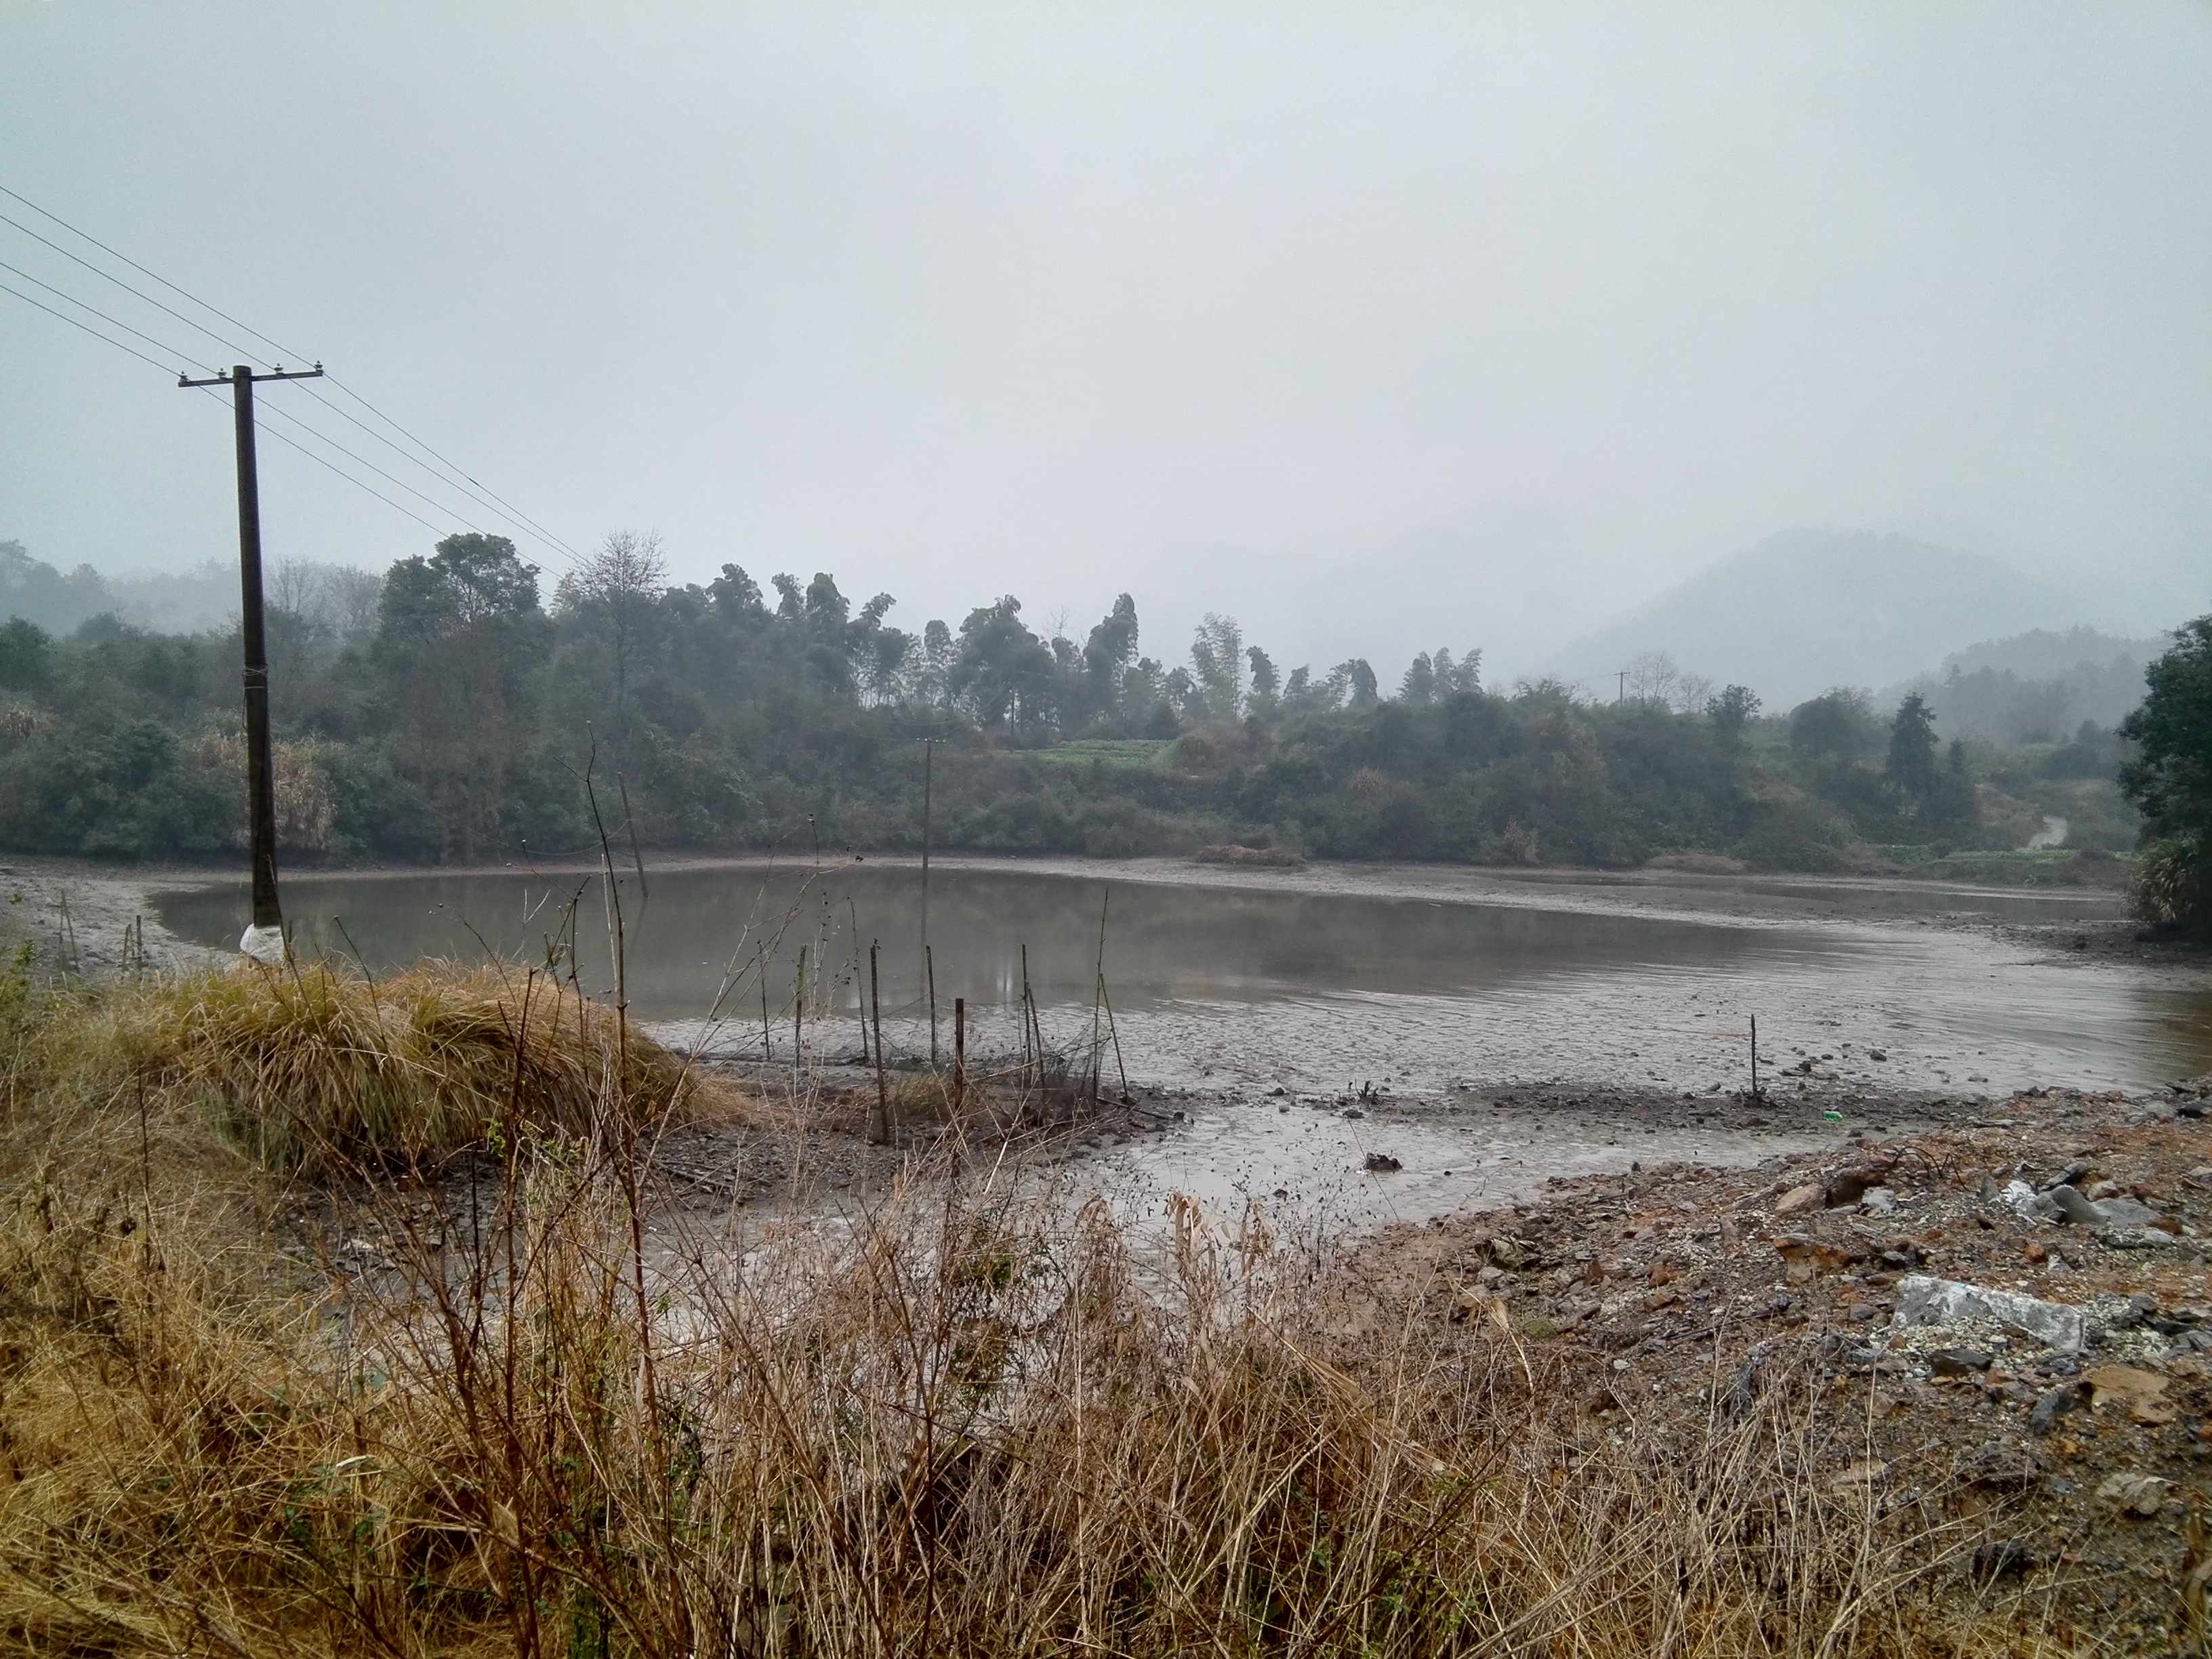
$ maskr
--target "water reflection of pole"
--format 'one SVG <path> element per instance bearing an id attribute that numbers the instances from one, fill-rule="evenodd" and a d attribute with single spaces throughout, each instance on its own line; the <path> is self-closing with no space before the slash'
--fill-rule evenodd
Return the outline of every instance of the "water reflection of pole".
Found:
<path id="1" fill-rule="evenodd" d="M 1106 933 L 1108 904 L 1110 899 L 1110 888 L 1102 893 L 1101 923 L 1094 980 L 1094 1012 L 1092 1040 L 1091 1050 L 1091 1090 L 1092 1108 L 1097 1108 L 1103 1056 L 1102 1047 L 1101 1010 L 1104 985 L 1103 965 Z"/>
<path id="2" fill-rule="evenodd" d="M 922 831 L 921 913 L 921 935 L 926 977 L 930 973 L 928 927 L 932 826 L 933 749 L 939 739 L 921 739 L 925 752 L 924 794 Z M 936 1065 L 937 1054 L 933 978 L 932 982 L 932 1065 Z"/>

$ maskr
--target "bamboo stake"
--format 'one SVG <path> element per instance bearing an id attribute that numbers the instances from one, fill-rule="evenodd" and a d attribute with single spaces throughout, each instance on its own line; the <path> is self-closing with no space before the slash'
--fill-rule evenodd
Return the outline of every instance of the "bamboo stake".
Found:
<path id="1" fill-rule="evenodd" d="M 1104 1006 L 1109 1030 L 1116 1059 L 1122 1094 L 1126 1101 L 1130 1093 L 1126 1071 L 1118 1039 L 1118 1033 L 1110 1001 L 1110 992 L 1102 975 L 1099 987 L 1101 998 Z"/>
<path id="2" fill-rule="evenodd" d="M 793 1062 L 794 1095 L 801 1086 L 803 1042 L 803 1017 L 807 955 L 807 946 L 801 945 L 796 969 L 793 1012 L 794 1030 Z"/>
<path id="3" fill-rule="evenodd" d="M 1021 1018 L 1023 1029 L 1025 1084 L 1034 1079 L 1041 1060 L 1036 1047 L 1032 1042 L 1031 997 L 1026 943 L 1021 945 L 1022 984 Z"/>
<path id="4" fill-rule="evenodd" d="M 879 945 L 872 942 L 869 955 L 870 993 L 875 1032 L 874 1056 L 878 1091 L 878 1111 L 875 1123 L 872 1125 L 871 1139 L 876 1145 L 887 1145 L 891 1136 L 880 1020 L 880 1006 L 878 961 Z"/>
<path id="5" fill-rule="evenodd" d="M 853 943 L 850 958 L 854 977 L 856 1014 L 860 1028 L 860 1060 L 865 1066 L 868 1062 L 870 1051 L 867 1011 L 861 1002 L 859 982 L 860 959 L 859 956 L 857 913 L 854 902 L 848 895 L 848 915 L 851 918 Z"/>

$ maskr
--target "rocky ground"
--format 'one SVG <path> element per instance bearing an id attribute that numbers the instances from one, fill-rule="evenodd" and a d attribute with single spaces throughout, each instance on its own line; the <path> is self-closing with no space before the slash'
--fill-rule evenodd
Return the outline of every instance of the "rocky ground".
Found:
<path id="1" fill-rule="evenodd" d="M 1559 1179 L 1522 1204 L 1377 1234 L 1352 1261 L 1352 1278 L 1373 1286 L 1379 1313 L 1413 1314 L 1477 1344 L 1503 1328 L 1551 1358 L 1595 1435 L 1645 1414 L 1705 1413 L 1784 1370 L 1816 1378 L 1840 1480 L 1866 1483 L 1887 1511 L 1936 1504 L 1970 1531 L 1974 1545 L 1953 1582 L 1960 1593 L 2035 1607 L 2061 1638 L 2100 1652 L 2160 1652 L 2202 1613 L 2208 1559 L 2196 1528 L 2212 1489 L 2212 1123 L 2200 1087 L 2148 1099 L 2035 1091 L 1983 1109 L 1974 1119 L 1904 1133 L 1860 1132 L 1830 1153 L 1772 1157 L 1751 1170 L 1662 1163 L 1601 1178 Z"/>

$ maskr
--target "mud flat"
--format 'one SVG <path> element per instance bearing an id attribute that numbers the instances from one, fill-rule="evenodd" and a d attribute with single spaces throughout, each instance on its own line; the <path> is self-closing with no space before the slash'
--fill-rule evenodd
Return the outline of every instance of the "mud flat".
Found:
<path id="1" fill-rule="evenodd" d="M 147 967 L 193 966 L 231 953 L 175 934 L 162 922 L 155 894 L 213 881 L 206 872 L 157 867 L 124 870 L 75 860 L 12 854 L 0 860 L 0 945 L 12 951 L 28 943 L 38 963 L 50 969 L 60 964 L 91 977 L 111 974 L 136 961 L 142 939 Z"/>
<path id="2" fill-rule="evenodd" d="M 1035 977 L 1048 1042 L 1086 1054 L 1101 1028 L 1091 985 L 1102 909 L 1112 893 L 1105 956 L 1119 1048 L 1101 1061 L 1172 1127 L 1098 1129 L 1074 1155 L 1135 1208 L 1178 1189 L 1223 1206 L 1282 1189 L 1364 1226 L 1454 1212 L 1550 1178 L 1671 1159 L 1737 1163 L 1833 1145 L 1850 1129 L 1948 1121 L 2033 1087 L 2139 1094 L 2212 1070 L 2212 969 L 2203 951 L 2142 936 L 2106 890 L 1990 888 L 1856 878 L 1497 870 L 1395 865 L 1249 868 L 1181 861 L 949 858 L 936 861 L 932 914 L 943 1059 L 953 996 L 965 995 L 977 1048 L 1018 1048 L 1023 967 Z M 819 993 L 803 1038 L 807 1067 L 829 1072 L 858 1038 L 859 962 L 882 940 L 884 1030 L 894 1054 L 927 1055 L 915 860 L 872 857 L 806 869 L 787 860 L 653 860 L 652 902 L 631 903 L 630 997 L 654 1034 L 679 1049 L 776 1075 L 791 1062 L 793 957 L 809 944 Z M 288 889 L 305 939 L 337 914 L 373 966 L 493 947 L 535 957 L 559 901 L 596 878 L 576 867 L 301 875 Z M 49 915 L 66 890 L 82 937 L 103 940 L 152 899 L 191 941 L 218 948 L 235 937 L 240 884 L 76 870 L 35 873 L 26 903 Z M 702 1019 L 727 958 L 775 951 L 766 1027 L 751 984 Z M 756 932 L 787 889 L 805 925 L 772 939 Z M 1763 1104 L 1745 1107 L 1756 1017 Z M 592 972 L 595 928 L 572 936 Z"/>

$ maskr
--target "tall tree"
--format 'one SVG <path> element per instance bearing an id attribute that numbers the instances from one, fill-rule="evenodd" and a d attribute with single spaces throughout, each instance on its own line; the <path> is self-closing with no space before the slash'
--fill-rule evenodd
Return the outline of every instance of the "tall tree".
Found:
<path id="1" fill-rule="evenodd" d="M 961 626 L 958 651 L 949 678 L 951 692 L 961 699 L 978 725 L 990 731 L 1007 727 L 1034 729 L 1048 722 L 1053 714 L 1053 692 L 1058 678 L 1056 659 L 1048 647 L 1020 621 L 1020 601 L 1009 594 L 994 605 L 972 611 Z"/>
<path id="2" fill-rule="evenodd" d="M 1902 701 L 1891 723 L 1884 776 L 1917 808 L 1923 807 L 1933 799 L 1937 781 L 1937 741 L 1933 713 L 1919 692 L 1911 692 Z"/>
<path id="3" fill-rule="evenodd" d="M 425 839 L 438 854 L 471 857 L 502 841 L 510 780 L 518 751 L 536 734 L 534 680 L 549 641 L 550 624 L 540 608 L 536 567 L 525 563 L 506 538 L 469 533 L 445 538 L 428 560 L 419 556 L 397 562 L 386 578 L 374 651 L 394 715 L 399 771 L 418 788 L 429 816 Z"/>
<path id="4" fill-rule="evenodd" d="M 1203 706 L 1203 717 L 1234 721 L 1243 714 L 1244 664 L 1241 629 L 1235 618 L 1210 612 L 1203 617 L 1194 636 L 1191 650 L 1192 675 L 1198 692 L 1193 704 Z"/>
<path id="5" fill-rule="evenodd" d="M 641 637 L 667 586 L 667 568 L 659 537 L 625 531 L 609 532 L 598 551 L 586 556 L 556 587 L 556 607 L 581 622 L 602 637 L 611 654 L 613 682 L 611 730 L 617 765 L 626 764 L 633 732 L 631 681 Z"/>
<path id="6" fill-rule="evenodd" d="M 1255 645 L 1246 647 L 1246 655 L 1249 671 L 1249 701 L 1252 712 L 1263 717 L 1273 714 L 1277 708 L 1280 689 L 1280 679 L 1278 669 L 1266 651 Z"/>
<path id="7" fill-rule="evenodd" d="M 2173 645 L 2145 671 L 2146 695 L 2142 703 L 2119 723 L 2118 735 L 2135 748 L 2117 772 L 2120 791 L 2143 815 L 2142 844 L 2131 886 L 2131 902 L 2136 915 L 2154 922 L 2203 927 L 2212 924 L 2212 616 L 2192 620 L 2175 632 Z"/>
<path id="8" fill-rule="evenodd" d="M 1741 746 L 1750 720 L 1756 717 L 1760 707 L 1760 698 L 1748 688 L 1739 684 L 1729 684 L 1707 702 L 1705 712 L 1721 744 L 1732 750 Z"/>
<path id="9" fill-rule="evenodd" d="M 1139 629 L 1133 597 L 1126 592 L 1118 596 L 1109 613 L 1091 629 L 1082 650 L 1083 718 L 1089 722 L 1109 720 L 1121 711 L 1123 675 L 1138 652 Z"/>

